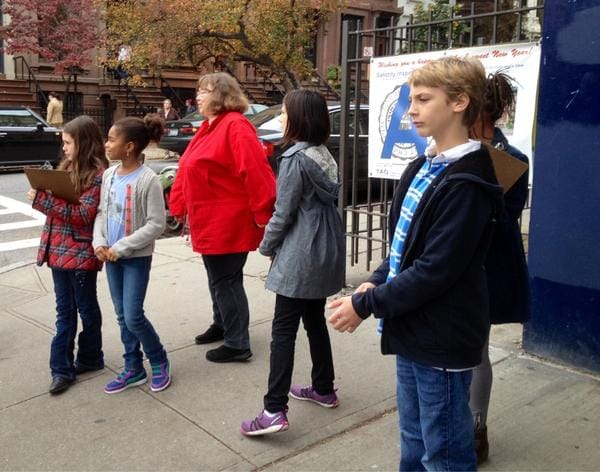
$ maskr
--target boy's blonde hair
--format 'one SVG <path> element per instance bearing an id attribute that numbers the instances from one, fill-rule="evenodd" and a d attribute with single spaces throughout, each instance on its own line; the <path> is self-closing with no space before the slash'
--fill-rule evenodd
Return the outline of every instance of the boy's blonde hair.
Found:
<path id="1" fill-rule="evenodd" d="M 481 111 L 484 98 L 486 80 L 484 67 L 478 59 L 471 57 L 460 58 L 456 56 L 448 56 L 435 60 L 412 72 L 408 80 L 410 86 L 421 86 L 441 88 L 451 100 L 456 100 L 460 94 L 466 94 L 470 100 L 469 104 L 463 116 L 463 123 L 468 129 L 474 124 Z"/>
<path id="2" fill-rule="evenodd" d="M 199 89 L 205 89 L 211 91 L 207 98 L 208 104 L 208 108 L 212 113 L 217 114 L 228 111 L 237 111 L 244 114 L 248 108 L 248 101 L 235 78 L 228 73 L 220 72 L 205 75 L 199 79 L 198 83 Z"/>

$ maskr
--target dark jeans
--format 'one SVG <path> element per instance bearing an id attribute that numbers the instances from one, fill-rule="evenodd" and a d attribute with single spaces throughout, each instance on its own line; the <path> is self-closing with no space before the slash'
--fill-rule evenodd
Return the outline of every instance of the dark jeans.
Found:
<path id="1" fill-rule="evenodd" d="M 276 298 L 275 311 L 272 327 L 272 335 L 270 359 L 270 371 L 268 383 L 268 391 L 264 398 L 264 408 L 273 413 L 284 410 L 288 402 L 288 393 L 290 389 L 294 363 L 295 341 L 301 318 L 308 337 L 313 368 L 311 373 L 312 385 L 318 393 L 324 395 L 334 392 L 334 370 L 330 340 L 324 315 L 326 299 L 306 299 L 290 298 L 277 294 Z"/>
<path id="2" fill-rule="evenodd" d="M 106 268 L 109 287 L 121 333 L 121 339 L 125 349 L 124 357 L 126 370 L 140 371 L 143 367 L 143 357 L 140 348 L 140 344 L 151 364 L 158 364 L 166 361 L 167 355 L 153 326 L 145 316 L 143 306 L 150 273 L 152 256 L 119 259 L 115 262 L 106 262 Z"/>
<path id="3" fill-rule="evenodd" d="M 243 285 L 243 268 L 246 263 L 248 252 L 219 255 L 203 255 L 202 259 L 208 275 L 209 289 L 213 304 L 213 323 L 224 330 L 224 344 L 228 347 L 236 349 L 250 349 L 249 330 L 249 310 L 247 297 Z"/>
<path id="4" fill-rule="evenodd" d="M 52 269 L 52 274 L 56 299 L 56 333 L 51 343 L 50 360 L 51 377 L 75 378 L 74 365 L 74 343 L 77 332 L 78 319 L 77 315 L 78 311 L 82 321 L 82 330 L 78 338 L 77 363 L 93 368 L 100 368 L 104 366 L 101 331 L 102 319 L 96 291 L 97 271 L 66 270 Z"/>
<path id="5" fill-rule="evenodd" d="M 472 371 L 453 372 L 420 365 L 397 355 L 397 399 L 400 428 L 400 471 L 476 471 L 476 457 L 474 447 L 473 421 L 469 407 L 469 389 L 472 375 Z"/>

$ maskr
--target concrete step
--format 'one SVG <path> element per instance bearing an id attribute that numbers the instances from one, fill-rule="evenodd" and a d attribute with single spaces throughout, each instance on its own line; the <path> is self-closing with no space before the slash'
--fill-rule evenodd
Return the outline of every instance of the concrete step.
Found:
<path id="1" fill-rule="evenodd" d="M 135 102 L 132 94 L 127 91 L 124 87 L 116 84 L 104 84 L 99 86 L 99 94 L 110 94 L 113 99 L 116 99 L 119 106 L 127 116 L 131 116 L 135 115 L 135 109 L 133 106 Z M 162 94 L 161 90 L 156 87 L 130 87 L 133 93 L 143 108 L 144 107 L 157 109 L 162 107 L 162 103 L 166 97 Z"/>
<path id="2" fill-rule="evenodd" d="M 34 101 L 33 94 L 28 91 L 22 92 L 24 91 L 10 91 L 0 90 L 0 100 L 17 101 L 21 100 L 28 101 Z"/>
<path id="3" fill-rule="evenodd" d="M 34 94 L 29 91 L 29 87 L 27 81 L 23 80 L 16 80 L 0 79 L 0 106 L 21 106 L 36 107 L 37 103 Z"/>

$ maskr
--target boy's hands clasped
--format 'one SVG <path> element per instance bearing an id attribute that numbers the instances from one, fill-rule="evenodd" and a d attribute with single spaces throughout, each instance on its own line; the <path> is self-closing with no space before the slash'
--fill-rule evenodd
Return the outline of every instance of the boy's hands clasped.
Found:
<path id="1" fill-rule="evenodd" d="M 355 311 L 352 304 L 351 297 L 347 296 L 338 299 L 331 302 L 328 306 L 329 309 L 335 309 L 328 319 L 333 328 L 341 332 L 349 331 L 349 333 L 353 333 L 363 320 Z M 362 293 L 376 286 L 370 282 L 364 282 L 356 289 L 354 293 Z"/>

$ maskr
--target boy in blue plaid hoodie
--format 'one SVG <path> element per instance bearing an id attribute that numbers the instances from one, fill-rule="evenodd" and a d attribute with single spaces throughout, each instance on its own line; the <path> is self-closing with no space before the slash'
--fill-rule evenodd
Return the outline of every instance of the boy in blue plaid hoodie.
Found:
<path id="1" fill-rule="evenodd" d="M 468 139 L 468 131 L 480 112 L 485 82 L 485 73 L 480 61 L 471 58 L 443 57 L 415 70 L 409 78 L 411 104 L 408 113 L 420 136 L 434 138 L 425 155 L 418 157 L 408 166 L 396 188 L 389 216 L 390 254 L 367 281 L 360 286 L 353 295 L 332 302 L 330 321 L 336 330 L 353 332 L 371 313 L 381 320 L 381 353 L 397 355 L 397 398 L 400 423 L 400 470 L 476 470 L 476 460 L 473 444 L 473 424 L 469 406 L 469 388 L 473 368 L 479 364 L 489 328 L 488 299 L 484 262 L 502 195 L 489 153 L 479 142 Z"/>

